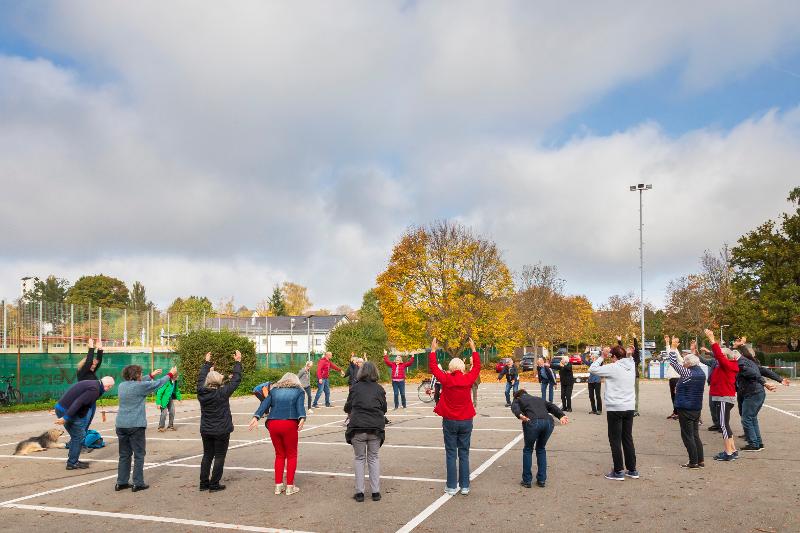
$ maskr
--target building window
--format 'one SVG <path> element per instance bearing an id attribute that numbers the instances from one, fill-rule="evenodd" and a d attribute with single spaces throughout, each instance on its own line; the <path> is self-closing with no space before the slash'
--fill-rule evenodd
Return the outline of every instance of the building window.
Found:
<path id="1" fill-rule="evenodd" d="M 285 341 L 285 343 L 286 346 L 297 346 L 298 342 L 299 341 L 290 340 Z"/>
<path id="2" fill-rule="evenodd" d="M 315 338 L 315 345 L 317 346 L 321 346 L 322 344 L 322 339 L 317 338 L 316 340 Z"/>

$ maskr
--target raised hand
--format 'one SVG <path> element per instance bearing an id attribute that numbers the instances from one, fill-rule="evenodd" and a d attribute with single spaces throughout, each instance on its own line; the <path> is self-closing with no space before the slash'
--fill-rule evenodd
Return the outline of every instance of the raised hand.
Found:
<path id="1" fill-rule="evenodd" d="M 790 386 L 790 380 L 788 378 L 784 378 L 781 383 L 785 386 Z"/>
<path id="2" fill-rule="evenodd" d="M 211 352 L 207 352 L 205 355 L 205 362 L 210 362 L 211 360 L 212 355 Z"/>
<path id="3" fill-rule="evenodd" d="M 178 371 L 176 366 L 174 366 L 170 369 L 169 373 L 174 377 L 177 376 Z"/>
<path id="4" fill-rule="evenodd" d="M 384 356 L 387 356 L 388 354 L 388 352 L 385 348 L 383 351 Z"/>
<path id="5" fill-rule="evenodd" d="M 472 352 L 476 352 L 476 347 L 473 339 L 470 337 L 468 341 Z"/>
<path id="6" fill-rule="evenodd" d="M 435 337 L 432 339 L 431 346 L 431 352 L 436 352 L 438 349 L 438 343 L 436 338 Z"/>
<path id="7" fill-rule="evenodd" d="M 669 335 L 664 335 L 665 349 L 669 347 L 671 343 L 671 339 Z"/>
<path id="8" fill-rule="evenodd" d="M 236 350 L 234 356 L 234 360 L 237 362 L 241 362 L 242 356 L 242 355 L 239 350 Z"/>
<path id="9" fill-rule="evenodd" d="M 709 354 L 707 353 L 713 353 L 706 347 L 704 346 L 700 348 L 700 351 L 703 353 Z"/>
<path id="10" fill-rule="evenodd" d="M 622 337 L 621 335 L 617 335 L 616 338 L 617 341 L 620 342 L 622 341 Z"/>
<path id="11" fill-rule="evenodd" d="M 692 353 L 696 353 L 697 351 L 697 344 L 696 340 L 691 340 L 690 345 L 690 350 Z"/>
<path id="12" fill-rule="evenodd" d="M 88 341 L 88 348 L 93 349 L 95 348 L 94 340 L 93 338 L 89 338 Z"/>
<path id="13" fill-rule="evenodd" d="M 774 392 L 777 388 L 777 386 L 775 384 L 771 383 L 765 383 L 764 386 L 767 389 L 771 392 Z"/>
<path id="14" fill-rule="evenodd" d="M 163 372 L 163 370 L 159 368 L 160 369 L 156 369 L 151 372 L 151 377 L 155 377 L 159 375 Z"/>
<path id="15" fill-rule="evenodd" d="M 673 336 L 672 338 L 671 345 L 673 349 L 677 349 L 680 343 L 680 339 L 676 336 Z"/>
<path id="16" fill-rule="evenodd" d="M 709 329 L 704 329 L 704 333 L 711 344 L 715 344 L 716 343 L 715 336 L 713 331 Z"/>

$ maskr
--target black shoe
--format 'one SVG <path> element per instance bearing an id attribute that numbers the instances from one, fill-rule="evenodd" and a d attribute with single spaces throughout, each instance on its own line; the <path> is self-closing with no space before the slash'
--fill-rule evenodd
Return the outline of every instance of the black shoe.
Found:
<path id="1" fill-rule="evenodd" d="M 531 486 L 532 486 L 530 482 L 526 482 L 522 481 L 521 480 L 520 485 L 526 488 L 531 488 Z"/>
<path id="2" fill-rule="evenodd" d="M 537 486 L 543 488 L 547 485 L 546 484 L 544 481 L 538 481 L 537 479 L 536 484 Z"/>
<path id="3" fill-rule="evenodd" d="M 356 502 L 364 502 L 364 493 L 357 493 L 352 497 L 354 498 Z"/>
<path id="4" fill-rule="evenodd" d="M 721 429 L 720 426 L 714 425 L 707 427 L 708 431 L 718 431 Z"/>
<path id="5" fill-rule="evenodd" d="M 598 411 L 593 414 L 595 414 L 600 416 L 601 414 L 602 416 L 602 411 Z"/>
<path id="6" fill-rule="evenodd" d="M 115 487 L 115 491 L 119 491 L 132 488 L 131 487 L 131 485 L 127 483 L 123 484 L 116 484 Z"/>
<path id="7" fill-rule="evenodd" d="M 145 484 L 137 486 L 135 485 L 131 487 L 132 492 L 136 492 L 148 489 L 150 485 L 146 484 Z"/>
<path id="8" fill-rule="evenodd" d="M 594 411 L 591 411 L 591 414 L 598 414 L 596 410 L 592 410 Z"/>
<path id="9" fill-rule="evenodd" d="M 377 492 L 378 493 L 372 493 L 372 500 L 375 501 L 380 501 L 381 499 L 381 493 Z"/>
<path id="10" fill-rule="evenodd" d="M 694 464 L 690 463 L 687 462 L 687 463 L 681 465 L 682 468 L 694 469 L 698 469 L 701 468 L 698 464 Z"/>
<path id="11" fill-rule="evenodd" d="M 207 483 L 202 483 L 201 481 L 199 488 L 200 491 L 205 491 L 209 490 L 209 484 Z"/>
<path id="12" fill-rule="evenodd" d="M 754 446 L 749 444 L 740 449 L 743 451 L 761 451 L 763 448 L 763 446 Z"/>
<path id="13" fill-rule="evenodd" d="M 634 412 L 633 416 L 636 417 L 640 416 L 640 414 L 637 410 L 636 412 Z"/>
<path id="14" fill-rule="evenodd" d="M 72 465 L 68 463 L 67 462 L 66 469 L 67 470 L 83 469 L 87 469 L 89 468 L 89 464 L 85 462 L 78 461 L 76 464 Z"/>
<path id="15" fill-rule="evenodd" d="M 512 405 L 508 403 L 507 404 L 506 402 L 505 407 L 509 407 Z"/>
<path id="16" fill-rule="evenodd" d="M 209 485 L 209 492 L 215 492 L 222 491 L 226 489 L 226 486 L 221 484 L 218 484 L 214 485 Z"/>

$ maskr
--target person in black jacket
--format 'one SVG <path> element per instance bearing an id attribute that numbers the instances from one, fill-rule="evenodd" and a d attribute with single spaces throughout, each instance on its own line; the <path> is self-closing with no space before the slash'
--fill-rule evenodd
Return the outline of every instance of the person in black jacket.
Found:
<path id="1" fill-rule="evenodd" d="M 229 401 L 230 397 L 239 385 L 242 377 L 241 353 L 237 350 L 234 356 L 234 364 L 230 381 L 224 385 L 224 376 L 215 370 L 211 362 L 211 352 L 206 353 L 205 362 L 198 375 L 197 396 L 201 410 L 200 432 L 203 444 L 203 456 L 200 469 L 200 491 L 207 490 L 214 492 L 224 490 L 226 486 L 220 484 L 229 443 L 230 435 L 234 430 Z M 213 461 L 213 471 L 209 479 L 212 463 Z"/>
<path id="2" fill-rule="evenodd" d="M 746 338 L 741 338 L 734 342 L 734 347 L 744 356 L 738 359 L 739 369 L 736 379 L 737 396 L 741 399 L 740 411 L 742 424 L 748 444 L 741 449 L 745 451 L 761 451 L 764 447 L 758 420 L 758 414 L 765 400 L 765 388 L 771 391 L 776 391 L 776 386 L 766 382 L 766 376 L 788 387 L 789 381 L 767 368 L 761 366 L 755 356 L 746 344 Z"/>
<path id="3" fill-rule="evenodd" d="M 524 438 L 522 475 L 521 485 L 530 489 L 532 480 L 532 452 L 535 447 L 537 460 L 537 486 L 545 487 L 547 473 L 546 444 L 554 428 L 554 423 L 550 414 L 556 415 L 562 425 L 569 423 L 569 419 L 556 405 L 541 398 L 529 395 L 524 388 L 515 393 L 511 409 L 515 416 L 522 421 L 522 427 Z"/>
<path id="4" fill-rule="evenodd" d="M 563 411 L 572 412 L 571 401 L 572 392 L 575 380 L 574 378 L 572 366 L 568 357 L 564 357 L 558 371 L 561 385 L 561 397 L 562 409 Z"/>
<path id="5" fill-rule="evenodd" d="M 504 367 L 496 379 L 500 382 L 505 375 L 506 380 L 505 393 L 506 403 L 506 407 L 511 407 L 511 393 L 512 387 L 515 394 L 519 388 L 519 372 L 512 357 L 506 360 Z"/>
<path id="6" fill-rule="evenodd" d="M 75 383 L 63 394 L 54 407 L 55 412 L 58 419 L 54 422 L 58 425 L 63 425 L 70 436 L 68 459 L 66 466 L 66 470 L 85 469 L 89 467 L 88 463 L 79 461 L 84 439 L 89 421 L 90 410 L 100 396 L 114 386 L 114 378 L 107 376 L 98 381 L 83 381 Z"/>
<path id="7" fill-rule="evenodd" d="M 357 381 L 350 390 L 343 410 L 349 415 L 349 421 L 345 435 L 346 441 L 353 446 L 354 454 L 355 489 L 354 499 L 359 502 L 364 502 L 365 479 L 365 463 L 368 468 L 373 501 L 381 500 L 380 487 L 380 471 L 379 450 L 385 440 L 385 415 L 387 411 L 386 393 L 383 387 L 377 383 L 378 371 L 374 364 L 368 361 L 360 367 Z"/>
<path id="8" fill-rule="evenodd" d="M 96 372 L 102 364 L 103 353 L 102 340 L 98 338 L 97 345 L 97 353 L 95 357 L 95 346 L 94 339 L 90 338 L 88 342 L 88 352 L 86 357 L 79 365 L 76 373 L 78 381 L 97 381 Z M 86 429 L 90 426 L 96 411 L 96 402 L 91 407 L 89 412 L 88 423 Z"/>

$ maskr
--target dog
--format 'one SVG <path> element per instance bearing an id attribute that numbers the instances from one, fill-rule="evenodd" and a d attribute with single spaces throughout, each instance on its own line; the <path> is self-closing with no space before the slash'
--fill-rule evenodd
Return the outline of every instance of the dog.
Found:
<path id="1" fill-rule="evenodd" d="M 43 433 L 37 437 L 33 437 L 19 442 L 13 455 L 27 455 L 34 452 L 43 451 L 53 446 L 58 440 L 60 436 L 64 434 L 64 431 L 60 429 L 52 429 Z"/>

